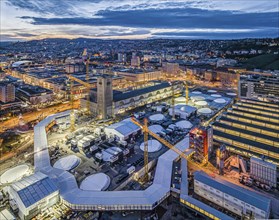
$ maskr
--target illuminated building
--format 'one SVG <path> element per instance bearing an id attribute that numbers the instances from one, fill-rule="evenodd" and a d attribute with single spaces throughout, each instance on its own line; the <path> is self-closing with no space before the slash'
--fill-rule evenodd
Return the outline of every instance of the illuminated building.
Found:
<path id="1" fill-rule="evenodd" d="M 213 131 L 211 127 L 194 127 L 190 132 L 190 147 L 195 149 L 195 156 L 201 163 L 204 159 L 208 160 L 208 157 L 211 152 L 212 148 L 213 140 Z"/>
<path id="2" fill-rule="evenodd" d="M 201 171 L 196 171 L 194 174 L 194 192 L 198 195 L 219 206 L 226 209 L 235 214 L 241 217 L 245 217 L 259 219 L 268 219 L 270 214 L 271 206 L 271 200 L 257 193 L 226 181 L 214 179 Z"/>
<path id="3" fill-rule="evenodd" d="M 50 178 L 46 175 L 40 172 L 38 172 L 30 176 L 26 177 L 21 180 L 17 182 L 13 183 L 9 189 L 10 202 L 12 202 L 18 209 L 18 214 L 21 219 L 31 219 L 42 211 L 50 207 L 59 201 L 59 190 Z"/>
<path id="4" fill-rule="evenodd" d="M 0 82 L 0 101 L 4 103 L 12 102 L 15 101 L 15 87 L 12 83 L 8 82 Z"/>
<path id="5" fill-rule="evenodd" d="M 252 157 L 250 159 L 250 176 L 254 179 L 262 183 L 266 184 L 270 186 L 275 187 L 277 186 L 279 181 L 277 181 L 277 166 L 274 164 L 258 158 Z"/>
<path id="6" fill-rule="evenodd" d="M 149 86 L 124 92 L 115 90 L 113 91 L 106 85 L 106 89 L 101 86 L 104 84 L 98 84 L 97 89 L 92 89 L 90 95 L 90 104 L 91 112 L 95 115 L 104 118 L 110 117 L 114 115 L 123 113 L 141 106 L 167 98 L 173 96 L 171 85 L 166 82 L 159 83 L 155 82 Z M 181 93 L 182 87 L 179 83 L 174 86 L 174 93 L 176 94 Z M 86 100 L 81 98 L 81 106 L 84 107 L 86 106 Z M 100 91 L 98 92 L 99 87 Z"/>
<path id="7" fill-rule="evenodd" d="M 223 143 L 226 145 L 228 150 L 235 153 L 249 158 L 253 156 L 260 157 L 265 156 L 267 161 L 271 161 L 279 165 L 279 105 L 273 103 L 249 100 L 242 99 L 236 103 L 213 124 L 213 134 L 214 144 L 218 146 Z"/>
<path id="8" fill-rule="evenodd" d="M 239 83 L 239 97 L 242 98 L 267 101 L 273 101 L 278 102 L 279 100 L 279 76 L 277 75 L 270 76 L 266 76 L 258 74 L 259 75 L 247 75 L 241 76 Z"/>

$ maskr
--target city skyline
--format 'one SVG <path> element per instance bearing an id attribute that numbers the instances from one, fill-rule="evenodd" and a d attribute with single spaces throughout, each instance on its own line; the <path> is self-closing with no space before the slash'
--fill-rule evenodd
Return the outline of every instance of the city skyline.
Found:
<path id="1" fill-rule="evenodd" d="M 278 2 L 275 0 L 267 1 L 255 1 L 251 2 L 241 1 L 184 1 L 131 1 L 127 0 L 123 1 L 109 1 L 100 0 L 90 1 L 86 0 L 74 1 L 70 1 L 66 0 L 62 1 L 52 0 L 47 1 L 31 0 L 5 0 L 1 2 L 1 41 L 7 41 L 30 40 L 48 38 L 76 38 L 81 37 L 107 39 L 146 39 L 155 38 L 210 39 L 225 39 L 278 37 Z"/>

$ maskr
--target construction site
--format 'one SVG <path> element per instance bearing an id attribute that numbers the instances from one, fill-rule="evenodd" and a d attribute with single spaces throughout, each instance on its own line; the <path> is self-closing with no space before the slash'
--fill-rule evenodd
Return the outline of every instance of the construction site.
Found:
<path id="1" fill-rule="evenodd" d="M 82 80 L 70 74 L 66 75 L 70 81 L 69 98 L 70 110 L 48 116 L 34 126 L 34 150 L 25 156 L 25 162 L 16 167 L 18 175 L 11 178 L 9 174 L 15 170 L 7 170 L 0 176 L 4 198 L 8 195 L 15 213 L 22 219 L 53 219 L 53 215 L 57 219 L 78 218 L 85 219 L 84 214 L 97 217 L 106 211 L 119 211 L 124 219 L 128 215 L 136 220 L 140 215 L 146 219 L 157 219 L 167 215 L 169 206 L 175 203 L 185 205 L 193 214 L 198 213 L 212 219 L 237 219 L 248 218 L 252 215 L 257 218 L 269 218 L 271 207 L 276 208 L 278 204 L 254 192 L 247 193 L 251 181 L 246 162 L 241 156 L 229 155 L 225 145 L 215 150 L 213 143 L 213 132 L 212 123 L 233 105 L 237 95 L 234 91 L 190 86 L 186 73 L 181 72 L 184 80 L 158 81 L 138 84 L 131 89 L 129 84 L 117 90 L 112 86 L 112 77 L 109 73 L 98 77 L 96 87 L 90 84 L 89 63 L 86 59 L 86 79 Z M 221 192 L 260 211 L 254 212 L 245 211 L 228 200 L 221 201 L 216 196 Z M 81 84 L 87 89 L 84 97 L 75 97 L 74 81 Z M 259 187 L 267 192 L 271 190 L 270 185 L 259 182 Z M 80 98 L 81 108 L 75 108 L 74 103 Z M 52 208 L 58 202 L 60 207 Z"/>

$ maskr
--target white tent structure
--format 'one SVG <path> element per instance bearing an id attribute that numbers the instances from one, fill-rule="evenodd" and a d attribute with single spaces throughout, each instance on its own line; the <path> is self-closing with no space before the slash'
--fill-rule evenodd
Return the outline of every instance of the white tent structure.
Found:
<path id="1" fill-rule="evenodd" d="M 175 98 L 175 103 L 185 103 L 186 102 L 186 98 L 182 96 L 181 97 Z"/>
<path id="2" fill-rule="evenodd" d="M 155 114 L 150 116 L 149 115 L 149 120 L 154 122 L 163 120 L 165 118 L 163 114 Z"/>
<path id="3" fill-rule="evenodd" d="M 155 140 L 148 140 L 148 152 L 151 153 L 159 151 L 162 147 L 162 145 L 159 141 Z M 144 150 L 144 142 L 140 145 L 140 148 L 143 152 Z"/>
<path id="4" fill-rule="evenodd" d="M 119 122 L 111 125 L 105 128 L 104 131 L 107 137 L 109 138 L 113 137 L 113 138 L 117 137 L 116 138 L 122 141 L 126 140 L 130 135 L 135 134 L 139 131 L 141 130 L 139 126 L 135 125 L 129 118 Z"/>
<path id="5" fill-rule="evenodd" d="M 25 164 L 24 164 L 17 166 L 10 169 L 9 169 L 2 174 L 0 178 L 0 185 L 3 184 L 11 183 L 19 180 L 24 176 L 31 173 L 29 171 L 29 166 Z"/>
<path id="6" fill-rule="evenodd" d="M 205 101 L 199 101 L 195 102 L 195 105 L 200 106 L 198 107 L 205 106 L 207 105 L 207 102 Z"/>
<path id="7" fill-rule="evenodd" d="M 198 95 L 203 93 L 199 91 L 198 91 L 193 91 L 192 94 Z"/>
<path id="8" fill-rule="evenodd" d="M 211 93 L 216 93 L 218 91 L 214 90 L 209 90 L 206 92 Z"/>
<path id="9" fill-rule="evenodd" d="M 222 104 L 226 103 L 226 100 L 222 98 L 218 98 L 214 100 L 215 103 Z"/>
<path id="10" fill-rule="evenodd" d="M 191 100 L 196 101 L 203 101 L 206 99 L 202 96 L 193 96 L 192 95 Z"/>
<path id="11" fill-rule="evenodd" d="M 80 189 L 82 190 L 97 191 L 101 191 L 106 190 L 109 186 L 111 181 L 109 176 L 103 173 L 96 173 L 98 174 L 94 174 L 87 177 L 81 182 Z"/>
<path id="12" fill-rule="evenodd" d="M 225 93 L 229 96 L 236 96 L 238 94 L 231 92 L 229 93 Z"/>
<path id="13" fill-rule="evenodd" d="M 216 98 L 220 98 L 223 97 L 219 94 L 211 94 L 212 97 Z"/>
<path id="14" fill-rule="evenodd" d="M 63 170 L 68 171 L 73 169 L 79 165 L 81 160 L 80 159 L 80 158 L 74 155 L 71 155 L 64 157 L 55 162 L 54 167 L 58 169 L 62 169 Z"/>
<path id="15" fill-rule="evenodd" d="M 197 113 L 198 111 L 198 114 L 204 115 L 208 115 L 212 113 L 212 110 L 209 108 L 200 108 L 202 109 L 198 109 Z"/>
<path id="16" fill-rule="evenodd" d="M 183 129 L 188 129 L 192 128 L 193 124 L 190 122 L 186 120 L 181 120 L 183 121 L 176 122 L 176 126 Z"/>

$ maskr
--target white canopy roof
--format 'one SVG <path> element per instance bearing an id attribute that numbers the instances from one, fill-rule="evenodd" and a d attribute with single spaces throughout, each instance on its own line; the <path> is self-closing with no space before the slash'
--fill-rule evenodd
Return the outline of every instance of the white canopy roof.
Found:
<path id="1" fill-rule="evenodd" d="M 156 114 L 149 116 L 149 119 L 152 121 L 160 121 L 164 119 L 165 118 L 163 114 Z"/>
<path id="2" fill-rule="evenodd" d="M 188 129 L 192 127 L 193 126 L 192 123 L 186 120 L 181 120 L 183 121 L 176 122 L 176 126 L 181 127 L 179 128 L 184 128 Z"/>
<path id="3" fill-rule="evenodd" d="M 150 153 L 159 151 L 162 147 L 162 145 L 159 141 L 155 140 L 148 140 L 148 152 L 150 152 Z M 143 152 L 144 150 L 144 142 L 140 145 L 140 148 Z"/>
<path id="4" fill-rule="evenodd" d="M 191 99 L 195 101 L 202 101 L 206 99 L 202 96 L 192 96 Z"/>
<path id="5" fill-rule="evenodd" d="M 54 167 L 58 169 L 61 169 L 67 171 L 71 170 L 78 166 L 80 162 L 80 158 L 75 155 L 71 155 L 64 157 L 55 162 Z"/>
<path id="6" fill-rule="evenodd" d="M 216 93 L 218 91 L 214 90 L 209 90 L 206 92 L 212 93 Z"/>
<path id="7" fill-rule="evenodd" d="M 22 165 L 21 165 L 14 167 L 10 169 L 9 169 L 2 174 L 0 178 L 0 183 L 2 184 L 11 183 L 20 179 L 25 175 L 29 173 L 29 166 L 25 164 L 24 164 Z"/>
<path id="8" fill-rule="evenodd" d="M 202 109 L 198 109 L 198 113 L 203 114 L 211 114 L 212 112 L 213 111 L 209 108 L 200 108 Z"/>
<path id="9" fill-rule="evenodd" d="M 226 101 L 226 100 L 222 98 L 217 98 L 219 99 L 215 99 L 214 102 L 222 104 L 227 102 Z"/>
<path id="10" fill-rule="evenodd" d="M 223 97 L 219 94 L 211 94 L 211 96 L 216 98 L 220 98 Z"/>
<path id="11" fill-rule="evenodd" d="M 206 106 L 207 104 L 207 102 L 205 101 L 198 101 L 194 103 L 198 106 Z"/>
<path id="12" fill-rule="evenodd" d="M 202 94 L 202 92 L 198 91 L 194 91 L 191 93 L 196 94 Z"/>
<path id="13" fill-rule="evenodd" d="M 98 174 L 94 174 L 87 177 L 83 180 L 80 186 L 80 189 L 85 190 L 96 191 L 100 191 L 105 190 L 109 187 L 110 183 L 110 177 L 107 175 L 103 173 L 96 173 Z"/>

